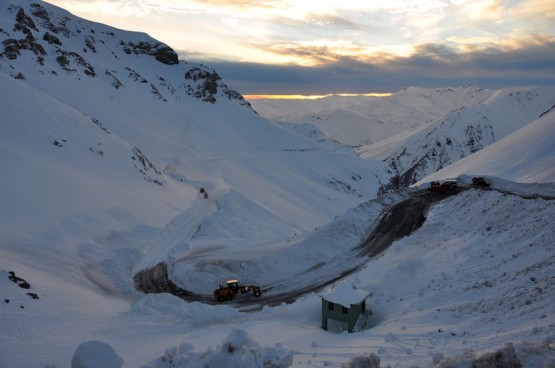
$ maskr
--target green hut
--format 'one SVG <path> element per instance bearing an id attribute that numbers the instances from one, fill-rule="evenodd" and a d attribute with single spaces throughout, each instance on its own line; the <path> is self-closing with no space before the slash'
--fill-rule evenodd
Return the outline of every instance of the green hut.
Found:
<path id="1" fill-rule="evenodd" d="M 366 307 L 366 300 L 371 294 L 370 292 L 356 288 L 356 286 L 348 281 L 343 281 L 326 290 L 321 294 L 322 302 L 322 329 L 327 330 L 330 322 L 341 329 L 347 329 L 348 333 L 360 331 L 364 328 L 369 317 L 372 313 L 371 308 Z"/>

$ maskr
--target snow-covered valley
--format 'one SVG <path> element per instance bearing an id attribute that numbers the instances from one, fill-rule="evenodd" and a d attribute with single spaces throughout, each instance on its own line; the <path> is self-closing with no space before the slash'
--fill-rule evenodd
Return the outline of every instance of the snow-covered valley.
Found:
<path id="1" fill-rule="evenodd" d="M 553 89 L 526 88 L 493 92 L 462 87 L 428 99 L 420 88 L 400 92 L 393 104 L 380 99 L 384 111 L 406 113 L 399 99 L 407 95 L 420 123 L 382 124 L 380 140 L 363 149 L 376 154 L 367 156 L 316 125 L 286 124 L 261 117 L 209 67 L 180 61 L 170 47 L 141 33 L 129 32 L 81 19 L 41 1 L 13 0 L 0 3 L 0 257 L 0 368 L 47 367 L 107 367 L 317 367 L 368 366 L 415 367 L 469 367 L 483 359 L 512 360 L 515 367 L 550 367 L 555 365 L 555 248 L 552 237 L 555 224 L 555 168 Z M 516 117 L 508 126 L 495 125 L 496 141 L 410 187 L 376 195 L 396 175 L 378 153 L 416 145 L 399 138 L 404 132 L 452 124 L 454 131 L 464 119 L 441 120 L 455 104 L 462 114 L 479 113 L 493 120 Z M 435 200 L 414 228 L 371 257 L 355 250 L 381 224 L 395 222 L 387 216 L 393 206 L 427 192 L 430 181 L 453 177 L 469 189 Z M 363 331 L 352 333 L 322 330 L 322 292 L 335 284 L 328 281 L 346 281 L 373 294 L 366 301 L 374 312 Z M 220 303 L 185 300 L 168 293 L 143 293 L 136 289 L 134 276 L 161 263 L 167 264 L 168 277 L 179 287 L 210 299 L 214 288 L 232 278 L 262 286 L 261 298 L 238 295 L 235 301 Z M 363 137 L 356 123 L 329 127 L 349 137 Z M 474 175 L 483 175 L 491 184 L 490 190 L 470 186 Z M 286 292 L 296 292 L 294 298 L 275 299 Z"/>
<path id="2" fill-rule="evenodd" d="M 382 255 L 368 260 L 364 268 L 346 278 L 359 287 L 374 292 L 368 301 L 375 312 L 366 329 L 354 334 L 328 332 L 321 329 L 319 292 L 309 293 L 293 303 L 270 307 L 254 312 L 243 312 L 227 304 L 213 305 L 185 301 L 169 294 L 140 295 L 131 288 L 132 265 L 139 257 L 132 248 L 119 247 L 98 266 L 105 274 L 96 274 L 93 270 L 83 271 L 81 263 L 67 263 L 63 270 L 52 270 L 59 265 L 48 259 L 39 263 L 30 256 L 3 249 L 19 276 L 23 276 L 40 299 L 35 300 L 7 279 L 7 271 L 1 273 L 3 296 L 11 301 L 3 306 L 2 323 L 11 334 L 3 337 L 6 346 L 11 346 L 2 356 L 4 366 L 66 366 L 79 341 L 98 340 L 109 343 L 124 360 L 126 366 L 181 367 L 202 367 L 222 352 L 216 348 L 227 340 L 241 348 L 237 335 L 247 334 L 252 339 L 243 349 L 266 357 L 272 349 L 280 350 L 274 356 L 276 366 L 289 362 L 296 366 L 339 366 L 360 355 L 373 353 L 379 356 L 384 366 L 467 366 L 478 355 L 513 343 L 519 360 L 526 367 L 542 367 L 553 362 L 554 293 L 553 267 L 555 252 L 552 242 L 552 231 L 555 202 L 542 199 L 526 199 L 493 191 L 472 189 L 447 199 L 432 207 L 421 229 L 395 243 Z M 332 243 L 337 238 L 357 239 L 353 234 L 363 234 L 368 225 L 360 217 L 375 218 L 377 204 L 369 203 L 347 213 L 317 233 L 326 233 L 328 228 L 334 229 L 328 240 Z M 311 249 L 320 247 L 325 239 L 315 234 L 316 238 L 293 252 L 298 263 L 312 264 L 314 257 L 323 257 Z M 227 275 L 249 277 L 262 280 L 268 276 L 265 268 L 245 270 L 236 262 Z M 273 278 L 287 277 L 295 268 L 275 257 L 282 271 L 272 273 Z M 513 190 L 531 193 L 526 185 L 503 182 Z M 222 358 L 228 364 L 244 356 L 244 352 L 238 356 L 227 352 Z M 220 221 L 220 227 L 230 226 L 226 221 Z M 203 256 L 198 256 L 197 265 L 202 264 Z M 125 239 L 119 238 L 112 241 L 121 244 Z M 24 354 L 31 346 L 34 354 Z M 238 365 L 253 366 L 242 360 Z M 215 272 L 212 281 L 221 280 Z M 175 278 L 183 286 L 191 285 Z M 341 256 L 341 249 L 335 249 L 336 255 Z M 157 356 L 166 358 L 155 361 Z"/>

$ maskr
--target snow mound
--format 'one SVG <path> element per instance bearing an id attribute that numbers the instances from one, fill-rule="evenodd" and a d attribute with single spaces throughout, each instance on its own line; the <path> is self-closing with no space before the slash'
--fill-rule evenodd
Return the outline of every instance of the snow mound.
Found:
<path id="1" fill-rule="evenodd" d="M 555 363 L 555 349 L 548 343 L 552 339 L 547 339 L 539 344 L 533 344 L 526 342 L 520 342 L 516 344 L 511 343 L 507 343 L 502 347 L 496 349 L 477 352 L 470 350 L 465 350 L 463 354 L 445 357 L 440 353 L 436 353 L 432 355 L 432 360 L 427 367 L 442 368 L 497 368 L 501 367 L 506 368 L 541 367 L 553 367 Z M 380 368 L 381 357 L 373 352 L 355 357 L 346 363 L 341 364 L 341 368 Z M 411 367 L 419 367 L 417 366 L 411 365 Z"/>
<path id="2" fill-rule="evenodd" d="M 350 361 L 348 363 L 342 364 L 341 368 L 380 368 L 380 357 L 372 352 L 370 355 L 366 355 L 360 356 L 354 358 Z"/>
<path id="3" fill-rule="evenodd" d="M 123 365 L 123 359 L 117 354 L 112 346 L 102 341 L 86 341 L 79 345 L 76 350 L 71 361 L 71 368 L 95 368 L 99 367 L 108 368 L 121 368 Z"/>
<path id="4" fill-rule="evenodd" d="M 185 343 L 178 347 L 167 349 L 164 355 L 142 368 L 202 368 L 206 367 L 215 368 L 261 368 L 265 367 L 282 368 L 291 366 L 293 359 L 293 353 L 283 348 L 278 344 L 273 348 L 263 348 L 250 337 L 247 332 L 241 329 L 234 328 L 230 334 L 216 350 L 209 349 L 205 352 L 194 352 L 191 344 Z"/>
<path id="5" fill-rule="evenodd" d="M 131 311 L 137 315 L 152 319 L 158 322 L 165 320 L 170 321 L 175 324 L 183 324 L 187 321 L 194 320 L 196 324 L 219 323 L 231 318 L 236 318 L 240 312 L 231 306 L 223 305 L 219 305 L 213 306 L 196 302 L 188 303 L 185 308 L 181 299 L 170 294 L 150 294 L 139 300 L 132 305 Z"/>
<path id="6" fill-rule="evenodd" d="M 509 368 L 536 367 L 553 367 L 555 363 L 555 350 L 548 345 L 548 339 L 539 344 L 532 344 L 525 342 L 520 342 L 516 344 L 506 342 L 505 346 L 494 350 L 477 353 L 470 351 L 466 351 L 463 355 L 445 358 L 440 354 L 434 357 L 434 367 L 441 368 L 464 368 L 469 367 L 492 368 L 498 367 Z"/>

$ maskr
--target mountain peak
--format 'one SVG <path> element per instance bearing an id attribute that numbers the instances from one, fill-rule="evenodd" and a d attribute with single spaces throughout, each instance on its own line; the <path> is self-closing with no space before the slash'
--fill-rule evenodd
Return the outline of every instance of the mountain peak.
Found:
<path id="1" fill-rule="evenodd" d="M 152 38 L 145 33 L 125 31 L 79 18 L 64 10 L 49 4 L 38 1 L 13 0 L 8 3 L 0 3 L 0 60 L 4 60 L 0 65 L 0 70 L 17 79 L 27 79 L 32 84 L 51 84 L 48 80 L 51 76 L 70 77 L 86 84 L 94 80 L 94 84 L 102 83 L 121 91 L 132 84 L 134 89 L 140 89 L 158 99 L 164 101 L 192 97 L 204 102 L 215 103 L 220 98 L 228 99 L 253 111 L 248 102 L 237 92 L 228 87 L 216 72 L 202 65 L 180 61 L 177 53 L 168 45 Z M 177 72 L 168 68 L 177 68 Z"/>

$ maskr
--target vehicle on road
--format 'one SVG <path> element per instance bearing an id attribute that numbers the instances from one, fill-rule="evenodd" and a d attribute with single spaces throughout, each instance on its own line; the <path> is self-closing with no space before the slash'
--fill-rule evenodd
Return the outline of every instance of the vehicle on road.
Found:
<path id="1" fill-rule="evenodd" d="M 438 192 L 443 192 L 458 188 L 458 184 L 457 180 L 451 179 L 447 179 L 440 182 L 438 181 L 433 181 L 430 183 L 430 187 L 428 189 L 429 191 Z"/>
<path id="2" fill-rule="evenodd" d="M 489 183 L 484 179 L 486 178 L 480 177 L 474 177 L 472 180 L 474 186 L 490 187 L 490 183 Z"/>
<path id="3" fill-rule="evenodd" d="M 255 285 L 250 285 L 246 286 L 242 284 L 237 279 L 233 279 L 227 281 L 225 285 L 219 285 L 219 288 L 214 290 L 214 296 L 218 302 L 228 301 L 233 299 L 238 293 L 244 294 L 252 292 L 255 297 L 261 297 L 261 290 L 259 286 Z"/>

